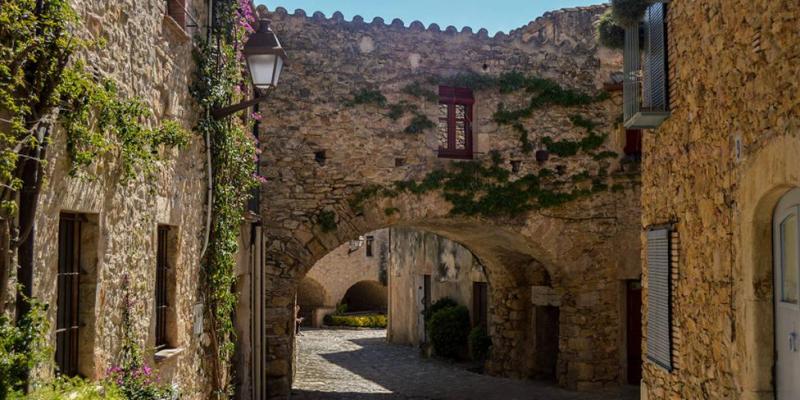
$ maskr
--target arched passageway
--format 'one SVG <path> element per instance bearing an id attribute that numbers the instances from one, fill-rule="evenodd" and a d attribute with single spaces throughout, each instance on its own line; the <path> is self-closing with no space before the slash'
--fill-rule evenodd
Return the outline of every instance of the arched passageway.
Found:
<path id="1" fill-rule="evenodd" d="M 326 289 L 317 281 L 307 276 L 302 279 L 298 285 L 297 294 L 297 304 L 300 308 L 299 316 L 303 319 L 303 325 L 308 326 L 317 326 L 315 319 L 315 315 L 318 310 L 325 307 L 328 302 L 328 295 Z"/>
<path id="2" fill-rule="evenodd" d="M 387 312 L 388 296 L 388 290 L 385 285 L 377 281 L 360 281 L 351 286 L 340 301 L 341 304 L 346 304 L 348 312 Z"/>
<path id="3" fill-rule="evenodd" d="M 537 364 L 552 372 L 552 358 L 536 362 L 536 325 L 558 319 L 558 350 L 554 377 L 561 386 L 585 391 L 625 381 L 625 288 L 628 280 L 640 279 L 640 247 L 639 176 L 635 167 L 622 163 L 624 130 L 617 123 L 620 94 L 599 91 L 609 72 L 620 67 L 596 50 L 592 21 L 602 13 L 603 7 L 553 14 L 520 31 L 507 42 L 468 34 L 396 29 L 378 22 L 369 24 L 287 14 L 284 9 L 267 14 L 295 58 L 260 125 L 261 164 L 263 176 L 261 217 L 265 228 L 265 373 L 267 390 L 272 397 L 288 393 L 292 384 L 296 351 L 293 312 L 298 285 L 317 262 L 340 246 L 381 228 L 404 228 L 438 235 L 467 247 L 485 266 L 489 303 L 487 313 L 494 346 L 485 369 L 491 374 L 520 378 L 537 376 Z M 551 78 L 548 88 L 559 87 L 583 100 L 572 104 L 546 104 L 513 124 L 501 124 L 494 116 L 505 107 L 539 104 L 524 87 L 500 87 L 496 78 L 521 71 Z M 457 154 L 465 159 L 453 159 L 441 146 L 457 129 L 453 124 L 453 93 L 463 93 L 472 107 L 464 133 L 473 149 Z M 564 150 L 541 157 L 519 142 L 543 143 L 548 141 Z M 460 74 L 495 82 L 483 87 L 448 80 Z M 537 307 L 558 307 L 556 314 Z M 428 97 L 408 89 L 421 87 Z M 336 34 L 341 40 L 318 40 Z M 545 343 L 556 341 L 551 337 L 538 339 Z"/>

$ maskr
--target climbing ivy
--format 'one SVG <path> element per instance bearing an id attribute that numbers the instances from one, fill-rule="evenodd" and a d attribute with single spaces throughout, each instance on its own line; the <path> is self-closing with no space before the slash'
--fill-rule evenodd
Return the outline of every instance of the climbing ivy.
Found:
<path id="1" fill-rule="evenodd" d="M 429 102 L 438 103 L 439 97 L 437 93 L 424 86 L 419 82 L 413 82 L 403 87 L 402 92 L 406 94 L 414 97 L 423 99 Z"/>
<path id="2" fill-rule="evenodd" d="M 114 81 L 109 79 L 103 79 L 99 82 L 86 72 L 82 61 L 78 61 L 73 68 L 66 69 L 60 90 L 63 104 L 58 118 L 67 133 L 67 148 L 72 167 L 71 174 L 76 175 L 98 158 L 109 152 L 117 152 L 121 160 L 123 181 L 135 177 L 138 172 L 145 176 L 145 182 L 150 181 L 157 170 L 158 150 L 160 146 L 173 147 L 184 147 L 188 142 L 191 135 L 174 120 L 165 120 L 156 128 L 148 128 L 144 122 L 152 117 L 152 113 L 142 100 L 136 98 L 126 99 L 120 94 Z"/>
<path id="3" fill-rule="evenodd" d="M 419 181 L 398 181 L 388 186 L 369 186 L 354 194 L 350 200 L 350 207 L 358 213 L 363 213 L 365 202 L 376 197 L 395 197 L 402 193 L 421 194 L 441 190 L 444 198 L 452 204 L 451 215 L 459 215 L 496 217 L 512 217 L 533 210 L 557 206 L 608 189 L 601 177 L 596 177 L 591 189 L 581 189 L 570 183 L 556 180 L 554 171 L 544 168 L 539 170 L 538 174 L 528 174 L 512 181 L 510 171 L 501 167 L 503 160 L 499 153 L 494 153 L 489 164 L 473 162 L 455 162 L 449 170 L 439 169 L 432 171 Z M 395 214 L 396 209 L 385 209 L 387 215 Z M 584 172 L 585 178 L 589 178 L 588 172 Z"/>
<path id="4" fill-rule="evenodd" d="M 332 211 L 328 210 L 324 210 L 317 215 L 317 222 L 321 228 L 322 232 L 327 233 L 335 231 L 337 228 L 336 218 L 336 214 Z"/>
<path id="5" fill-rule="evenodd" d="M 191 88 L 192 93 L 204 111 L 197 127 L 198 132 L 208 137 L 211 155 L 211 166 L 213 171 L 210 239 L 204 258 L 204 274 L 203 285 L 210 329 L 212 355 L 210 359 L 214 380 L 214 398 L 227 398 L 230 394 L 230 362 L 234 349 L 234 332 L 232 316 L 237 299 L 233 289 L 236 279 L 235 270 L 239 228 L 244 219 L 245 205 L 257 183 L 257 179 L 254 160 L 256 156 L 256 143 L 250 132 L 251 126 L 243 118 L 233 117 L 217 120 L 210 116 L 210 111 L 242 100 L 241 88 L 247 87 L 241 64 L 241 46 L 255 21 L 250 3 L 245 0 L 220 0 L 214 2 L 213 14 L 214 18 L 209 41 L 201 41 L 197 55 L 197 76 Z"/>

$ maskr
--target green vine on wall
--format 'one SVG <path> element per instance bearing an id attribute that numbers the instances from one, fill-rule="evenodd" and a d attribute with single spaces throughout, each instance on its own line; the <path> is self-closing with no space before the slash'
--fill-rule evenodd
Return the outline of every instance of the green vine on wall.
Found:
<path id="1" fill-rule="evenodd" d="M 444 198 L 453 205 L 450 214 L 457 215 L 495 217 L 514 217 L 533 210 L 553 207 L 609 189 L 605 181 L 606 173 L 601 173 L 593 178 L 585 171 L 567 181 L 559 179 L 556 173 L 546 168 L 539 170 L 538 174 L 528 174 L 517 179 L 511 179 L 511 172 L 501 167 L 503 160 L 499 153 L 494 153 L 489 165 L 475 162 L 455 162 L 450 170 L 438 169 L 430 172 L 421 181 L 399 181 L 389 186 L 372 185 L 363 188 L 349 199 L 349 205 L 358 214 L 363 213 L 365 204 L 373 198 L 393 198 L 403 193 L 422 194 L 440 190 Z M 582 188 L 575 184 L 592 179 L 592 188 Z M 387 208 L 384 213 L 388 216 L 400 211 L 395 208 Z"/>
<path id="2" fill-rule="evenodd" d="M 112 81 L 88 72 L 88 67 L 75 55 L 85 51 L 97 50 L 104 43 L 84 41 L 74 34 L 80 27 L 78 18 L 67 0 L 17 0 L 0 2 L 0 223 L 5 231 L 0 242 L 0 253 L 5 257 L 24 245 L 29 245 L 38 199 L 44 180 L 44 168 L 53 131 L 57 129 L 64 133 L 73 174 L 77 174 L 95 159 L 111 151 L 121 160 L 123 181 L 142 171 L 146 176 L 154 173 L 160 146 L 182 146 L 188 139 L 188 133 L 172 120 L 152 129 L 147 123 L 153 115 L 143 102 L 137 99 L 124 99 Z M 41 309 L 34 300 L 25 298 L 30 289 L 21 281 L 17 288 L 24 305 L 17 311 L 23 314 L 15 321 L 0 321 L 0 387 L 14 389 L 26 384 L 30 369 L 43 360 L 34 356 L 35 350 L 25 350 L 24 346 L 45 348 L 47 327 L 40 322 Z M 0 271 L 0 303 L 5 303 L 8 271 Z M 22 204 L 27 206 L 26 212 L 19 212 Z M 34 267 L 21 264 L 20 269 Z"/>
<path id="3" fill-rule="evenodd" d="M 435 127 L 434 122 L 429 119 L 426 115 L 420 112 L 418 106 L 404 100 L 397 103 L 389 103 L 380 90 L 362 88 L 351 93 L 351 98 L 344 101 L 344 104 L 349 107 L 353 107 L 357 105 L 373 105 L 388 109 L 387 116 L 396 122 L 407 113 L 411 113 L 413 116 L 406 128 L 402 131 L 409 134 L 416 134 L 421 133 L 428 129 Z M 414 96 L 424 96 L 425 92 L 419 92 L 419 89 L 411 85 L 404 88 L 404 92 L 412 91 Z"/>
<path id="4" fill-rule="evenodd" d="M 255 167 L 257 148 L 255 140 L 250 133 L 250 124 L 241 118 L 231 117 L 217 121 L 209 115 L 208 111 L 234 103 L 241 99 L 241 88 L 246 87 L 241 61 L 241 46 L 254 20 L 250 3 L 243 0 L 220 0 L 214 2 L 213 14 L 215 18 L 210 42 L 201 42 L 197 56 L 197 77 L 191 89 L 194 96 L 206 112 L 199 122 L 197 129 L 202 135 L 210 137 L 211 164 L 213 172 L 210 239 L 204 261 L 204 277 L 203 284 L 211 336 L 211 355 L 210 360 L 214 378 L 215 398 L 227 398 L 230 393 L 230 363 L 234 348 L 234 329 L 232 315 L 238 298 L 232 290 L 236 281 L 235 269 L 238 244 L 239 229 L 243 221 L 246 203 L 258 182 Z"/>

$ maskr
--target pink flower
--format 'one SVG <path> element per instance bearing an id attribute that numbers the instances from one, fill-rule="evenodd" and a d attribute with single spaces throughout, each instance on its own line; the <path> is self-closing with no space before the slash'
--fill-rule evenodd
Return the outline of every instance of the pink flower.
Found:
<path id="1" fill-rule="evenodd" d="M 262 114 L 258 112 L 253 112 L 252 114 L 251 112 L 251 116 L 254 120 L 258 121 L 261 121 L 263 118 Z"/>

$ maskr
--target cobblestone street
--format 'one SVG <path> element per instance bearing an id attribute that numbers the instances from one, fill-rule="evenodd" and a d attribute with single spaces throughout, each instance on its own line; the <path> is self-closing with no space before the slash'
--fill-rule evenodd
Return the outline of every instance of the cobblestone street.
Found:
<path id="1" fill-rule="evenodd" d="M 420 400 L 449 399 L 512 400 L 516 399 L 549 400 L 638 400 L 638 388 L 628 387 L 618 390 L 599 393 L 577 393 L 564 390 L 547 383 L 506 379 L 476 374 L 438 360 L 422 359 L 415 348 L 385 343 L 385 330 L 306 330 L 298 339 L 299 355 L 293 399 L 409 399 Z"/>

